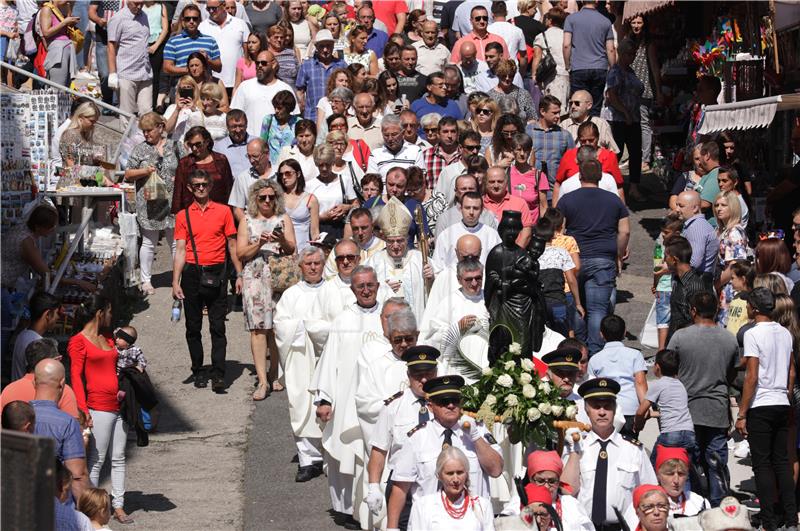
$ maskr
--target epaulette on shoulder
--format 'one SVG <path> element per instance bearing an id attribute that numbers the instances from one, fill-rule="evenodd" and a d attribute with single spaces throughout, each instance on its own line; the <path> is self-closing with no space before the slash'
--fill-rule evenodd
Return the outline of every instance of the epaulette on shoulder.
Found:
<path id="1" fill-rule="evenodd" d="M 391 403 L 398 398 L 403 395 L 403 391 L 401 390 L 396 393 L 388 398 L 384 400 L 384 405 L 388 406 Z"/>
<path id="2" fill-rule="evenodd" d="M 643 445 L 641 441 L 640 441 L 636 438 L 628 434 L 620 434 L 624 440 L 625 440 L 638 447 L 642 447 Z"/>
<path id="3" fill-rule="evenodd" d="M 407 437 L 411 437 L 411 436 L 422 428 L 426 426 L 427 422 L 428 421 L 426 421 L 419 424 L 407 432 Z"/>

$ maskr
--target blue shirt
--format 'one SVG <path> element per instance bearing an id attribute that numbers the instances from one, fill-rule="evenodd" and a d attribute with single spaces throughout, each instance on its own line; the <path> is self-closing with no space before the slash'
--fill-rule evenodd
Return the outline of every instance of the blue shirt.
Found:
<path id="1" fill-rule="evenodd" d="M 416 114 L 417 118 L 421 121 L 422 117 L 430 113 L 437 113 L 444 117 L 449 116 L 457 120 L 464 118 L 456 101 L 448 98 L 432 103 L 427 100 L 428 94 L 413 102 L 409 109 Z M 423 130 L 421 135 L 427 139 Z"/>
<path id="2" fill-rule="evenodd" d="M 304 117 L 316 122 L 317 102 L 321 99 L 326 96 L 326 84 L 331 72 L 337 68 L 346 68 L 347 64 L 342 60 L 333 60 L 327 67 L 321 63 L 316 56 L 305 60 L 299 68 L 295 86 L 299 90 L 305 90 L 305 108 Z"/>
<path id="3" fill-rule="evenodd" d="M 688 240 L 692 248 L 691 267 L 702 273 L 713 273 L 719 252 L 719 243 L 716 232 L 702 214 L 697 214 L 684 222 L 682 236 Z"/>
<path id="4" fill-rule="evenodd" d="M 536 168 L 546 173 L 551 190 L 555 182 L 556 174 L 562 157 L 565 152 L 575 146 L 575 141 L 570 133 L 566 130 L 557 125 L 547 130 L 543 129 L 537 121 L 527 125 L 526 130 L 527 134 L 531 137 L 534 151 L 536 156 Z"/>
<path id="5" fill-rule="evenodd" d="M 568 16 L 565 21 L 564 32 L 572 34 L 570 67 L 571 71 L 586 70 L 607 70 L 609 66 L 605 48 L 606 42 L 614 40 L 613 28 L 610 20 L 593 8 L 582 8 L 581 10 Z"/>
<path id="6" fill-rule="evenodd" d="M 372 32 L 369 36 L 367 41 L 366 48 L 375 52 L 377 58 L 381 58 L 385 47 L 388 42 L 388 34 L 381 30 L 374 28 Z"/>
<path id="7" fill-rule="evenodd" d="M 596 258 L 616 259 L 618 254 L 617 245 L 618 220 L 628 217 L 628 210 L 617 195 L 595 187 L 589 188 L 583 187 L 563 196 L 558 203 L 558 207 L 566 217 L 566 228 L 567 234 L 575 238 L 579 246 L 581 259 Z"/>
<path id="8" fill-rule="evenodd" d="M 62 462 L 72 459 L 86 458 L 81 429 L 77 421 L 68 414 L 60 410 L 55 402 L 48 400 L 33 400 L 29 402 L 34 409 L 36 418 L 34 434 L 50 438 L 55 441 L 55 455 Z"/>
<path id="9" fill-rule="evenodd" d="M 211 60 L 215 60 L 220 58 L 220 52 L 216 41 L 213 37 L 199 33 L 195 37 L 191 37 L 185 30 L 179 34 L 172 37 L 166 43 L 163 54 L 163 60 L 173 60 L 175 67 L 186 67 L 189 55 L 194 52 L 206 51 Z"/>
<path id="10" fill-rule="evenodd" d="M 588 366 L 588 373 L 592 378 L 599 377 L 611 378 L 621 385 L 621 389 L 617 396 L 617 402 L 623 415 L 629 416 L 635 414 L 639 404 L 635 386 L 635 374 L 639 372 L 646 372 L 647 368 L 643 357 L 640 351 L 627 347 L 621 341 L 612 341 L 606 343 L 603 349 L 596 353 L 590 358 Z"/>
<path id="11" fill-rule="evenodd" d="M 71 495 L 70 495 L 67 502 L 61 502 L 58 498 L 54 497 L 54 531 L 81 531 L 82 527 L 80 525 L 73 500 Z"/>

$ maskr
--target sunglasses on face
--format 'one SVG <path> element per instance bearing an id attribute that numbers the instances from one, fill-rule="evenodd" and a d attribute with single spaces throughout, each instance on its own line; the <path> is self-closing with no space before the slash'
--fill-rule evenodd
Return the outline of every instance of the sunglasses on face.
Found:
<path id="1" fill-rule="evenodd" d="M 211 13 L 212 12 L 216 12 L 217 10 L 222 8 L 222 6 L 211 6 L 207 5 L 206 8 L 207 11 Z"/>
<path id="2" fill-rule="evenodd" d="M 488 21 L 488 16 L 477 16 L 472 19 L 477 22 L 484 21 Z"/>
<path id="3" fill-rule="evenodd" d="M 205 142 L 201 141 L 199 142 L 189 143 L 187 144 L 190 149 L 203 147 L 204 143 Z"/>
<path id="4" fill-rule="evenodd" d="M 461 406 L 461 396 L 450 396 L 448 397 L 437 397 L 431 400 L 436 405 L 444 407 L 453 404 L 451 405 Z"/>
<path id="5" fill-rule="evenodd" d="M 200 17 L 196 17 L 187 16 L 183 17 L 183 21 L 188 22 L 196 22 L 200 20 Z"/>
<path id="6" fill-rule="evenodd" d="M 487 116 L 492 114 L 492 110 L 486 108 L 476 109 L 476 113 L 482 115 L 487 115 Z"/>
<path id="7" fill-rule="evenodd" d="M 469 151 L 474 151 L 476 152 L 480 150 L 480 145 L 465 145 L 464 144 L 463 149 Z"/>
<path id="8" fill-rule="evenodd" d="M 190 186 L 193 190 L 197 190 L 206 189 L 210 187 L 210 183 L 206 182 L 198 182 L 200 183 L 196 183 L 190 184 Z"/>
<path id="9" fill-rule="evenodd" d="M 391 338 L 391 343 L 395 345 L 400 345 L 404 343 L 409 344 L 416 340 L 416 336 L 411 335 L 409 336 L 398 336 Z"/>
<path id="10" fill-rule="evenodd" d="M 405 123 L 401 124 L 403 128 L 411 128 L 415 129 L 418 128 L 418 124 L 414 123 Z"/>
<path id="11" fill-rule="evenodd" d="M 338 262 L 343 262 L 346 260 L 351 262 L 357 259 L 357 255 L 353 254 L 349 254 L 347 255 L 342 255 L 336 256 L 335 261 Z"/>
<path id="12" fill-rule="evenodd" d="M 259 66 L 267 66 L 271 64 L 271 61 L 256 61 L 256 64 Z"/>
<path id="13" fill-rule="evenodd" d="M 439 128 L 437 127 L 432 127 L 428 128 L 423 128 L 423 130 L 427 133 L 435 132 L 439 131 Z"/>
<path id="14" fill-rule="evenodd" d="M 573 106 L 578 106 L 584 103 L 584 102 L 577 100 L 573 100 L 569 101 L 569 104 Z"/>
<path id="15" fill-rule="evenodd" d="M 258 195 L 257 198 L 259 202 L 271 202 L 276 198 L 275 194 L 266 194 L 264 195 Z"/>

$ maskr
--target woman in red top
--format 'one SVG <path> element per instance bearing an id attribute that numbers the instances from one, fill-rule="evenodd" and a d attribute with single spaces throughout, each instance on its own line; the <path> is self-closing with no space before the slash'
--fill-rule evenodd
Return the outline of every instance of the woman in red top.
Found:
<path id="1" fill-rule="evenodd" d="M 127 437 L 127 429 L 120 414 L 119 390 L 116 368 L 118 354 L 110 337 L 106 334 L 112 323 L 111 302 L 102 294 L 95 294 L 81 305 L 76 316 L 76 323 L 81 330 L 71 338 L 68 344 L 72 381 L 78 407 L 86 414 L 88 423 L 93 431 L 88 450 L 88 464 L 91 482 L 98 486 L 100 472 L 111 447 L 111 474 L 114 517 L 121 523 L 133 522 L 124 511 L 125 475 L 125 448 Z"/>
<path id="2" fill-rule="evenodd" d="M 188 188 L 188 177 L 194 170 L 199 169 L 205 170 L 213 180 L 213 185 L 210 200 L 227 206 L 234 179 L 226 156 L 212 151 L 214 142 L 208 130 L 202 126 L 194 126 L 188 130 L 184 137 L 185 142 L 190 150 L 190 154 L 180 159 L 175 173 L 172 207 L 172 213 L 176 214 L 190 205 L 195 200 Z"/>

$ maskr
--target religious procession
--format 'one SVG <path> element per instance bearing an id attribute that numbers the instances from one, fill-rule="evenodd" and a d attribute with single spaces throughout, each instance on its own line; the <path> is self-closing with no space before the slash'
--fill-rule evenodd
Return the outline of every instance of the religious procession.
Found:
<path id="1" fill-rule="evenodd" d="M 800 6 L 795 2 L 524 0 L 0 0 L 0 119 L 2 142 L 2 520 L 9 529 L 262 529 L 658 531 L 797 530 L 800 495 L 800 382 Z"/>

